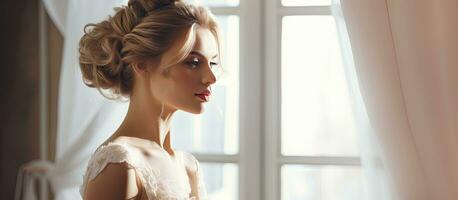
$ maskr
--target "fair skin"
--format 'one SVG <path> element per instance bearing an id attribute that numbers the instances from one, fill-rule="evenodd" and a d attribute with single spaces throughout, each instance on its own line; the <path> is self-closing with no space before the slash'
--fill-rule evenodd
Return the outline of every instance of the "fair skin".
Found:
<path id="1" fill-rule="evenodd" d="M 104 143 L 113 142 L 124 142 L 135 143 L 134 137 L 151 141 L 159 145 L 170 159 L 174 159 L 175 153 L 171 144 L 170 125 L 173 114 L 178 110 L 198 114 L 204 111 L 204 101 L 194 95 L 208 88 L 217 81 L 211 67 L 218 67 L 218 45 L 215 38 L 208 28 L 198 27 L 196 31 L 196 40 L 191 53 L 180 63 L 170 66 L 167 71 L 152 67 L 160 65 L 165 60 L 174 56 L 185 38 L 184 33 L 169 50 L 164 53 L 161 60 L 152 60 L 145 68 L 140 65 L 134 66 L 134 85 L 127 114 L 117 131 Z M 110 163 L 96 178 L 88 183 L 84 199 L 143 199 L 140 195 L 142 189 L 140 180 L 133 169 L 129 169 L 127 163 Z M 161 116 L 161 109 L 163 102 L 163 111 Z"/>

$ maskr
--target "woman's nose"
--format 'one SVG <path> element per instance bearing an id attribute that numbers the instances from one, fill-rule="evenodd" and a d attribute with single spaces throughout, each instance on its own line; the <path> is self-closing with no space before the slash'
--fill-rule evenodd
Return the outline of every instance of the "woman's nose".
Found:
<path id="1" fill-rule="evenodd" d="M 216 77 L 212 70 L 211 71 L 211 67 L 209 64 L 209 66 L 205 68 L 205 73 L 203 77 L 203 84 L 208 85 L 214 84 L 216 81 Z"/>

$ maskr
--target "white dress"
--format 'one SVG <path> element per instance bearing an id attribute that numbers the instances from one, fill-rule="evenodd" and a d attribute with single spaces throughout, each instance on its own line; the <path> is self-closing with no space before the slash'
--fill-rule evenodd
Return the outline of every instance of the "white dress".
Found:
<path id="1" fill-rule="evenodd" d="M 143 148 L 139 148 L 131 144 L 118 142 L 109 142 L 108 144 L 100 146 L 94 153 L 89 160 L 85 175 L 83 177 L 83 183 L 80 187 L 80 193 L 83 198 L 87 183 L 95 178 L 105 167 L 109 163 L 117 163 L 126 162 L 130 167 L 134 168 L 141 181 L 148 200 L 201 200 L 208 199 L 205 187 L 203 181 L 203 176 L 200 169 L 199 163 L 192 154 L 182 151 L 174 150 L 176 156 L 170 157 L 168 153 L 155 142 L 144 139 L 137 138 L 136 141 L 142 143 Z M 193 196 L 190 194 L 198 194 Z"/>

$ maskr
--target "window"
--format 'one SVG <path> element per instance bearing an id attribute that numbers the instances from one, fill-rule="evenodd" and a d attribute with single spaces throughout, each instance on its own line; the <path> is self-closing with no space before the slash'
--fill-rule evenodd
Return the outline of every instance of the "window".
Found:
<path id="1" fill-rule="evenodd" d="M 173 136 L 172 141 L 177 148 L 192 152 L 201 163 L 206 185 L 210 199 L 245 200 L 324 200 L 361 199 L 362 192 L 361 173 L 356 134 L 344 70 L 339 47 L 335 21 L 330 12 L 330 0 L 202 0 L 201 3 L 208 5 L 217 17 L 223 32 L 223 65 L 229 70 L 227 75 L 214 86 L 214 96 L 202 115 L 193 115 L 178 111 L 174 117 L 172 126 Z"/>
<path id="2" fill-rule="evenodd" d="M 330 11 L 330 0 L 311 0 L 307 1 L 283 0 L 268 0 L 266 4 L 266 14 L 263 19 L 271 23 L 265 23 L 265 52 L 266 68 L 265 87 L 270 89 L 266 89 L 265 118 L 265 146 L 270 148 L 265 148 L 265 199 L 272 200 L 276 199 L 287 200 L 323 200 L 346 199 L 350 200 L 361 199 L 362 191 L 362 183 L 356 134 L 341 55 L 335 21 Z"/>

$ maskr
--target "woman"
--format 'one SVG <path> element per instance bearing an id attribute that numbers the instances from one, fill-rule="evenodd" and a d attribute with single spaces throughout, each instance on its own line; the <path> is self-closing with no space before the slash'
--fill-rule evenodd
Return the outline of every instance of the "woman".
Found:
<path id="1" fill-rule="evenodd" d="M 94 153 L 89 161 L 83 184 L 79 189 L 83 199 L 111 199 L 206 199 L 206 194 L 198 161 L 190 154 L 183 151 L 175 150 L 171 147 L 170 123 L 173 113 L 179 109 L 191 113 L 198 114 L 204 111 L 203 103 L 208 102 L 211 92 L 210 86 L 216 82 L 220 51 L 218 28 L 214 17 L 206 7 L 187 4 L 181 1 L 155 0 L 130 0 L 127 6 L 116 9 L 116 13 L 106 20 L 96 24 L 88 24 L 85 28 L 85 34 L 80 41 L 80 66 L 85 84 L 96 88 L 105 96 L 112 99 L 114 94 L 117 98 L 126 97 L 130 102 L 127 114 L 120 126 Z M 110 97 L 104 94 L 107 90 L 112 92 Z"/>

